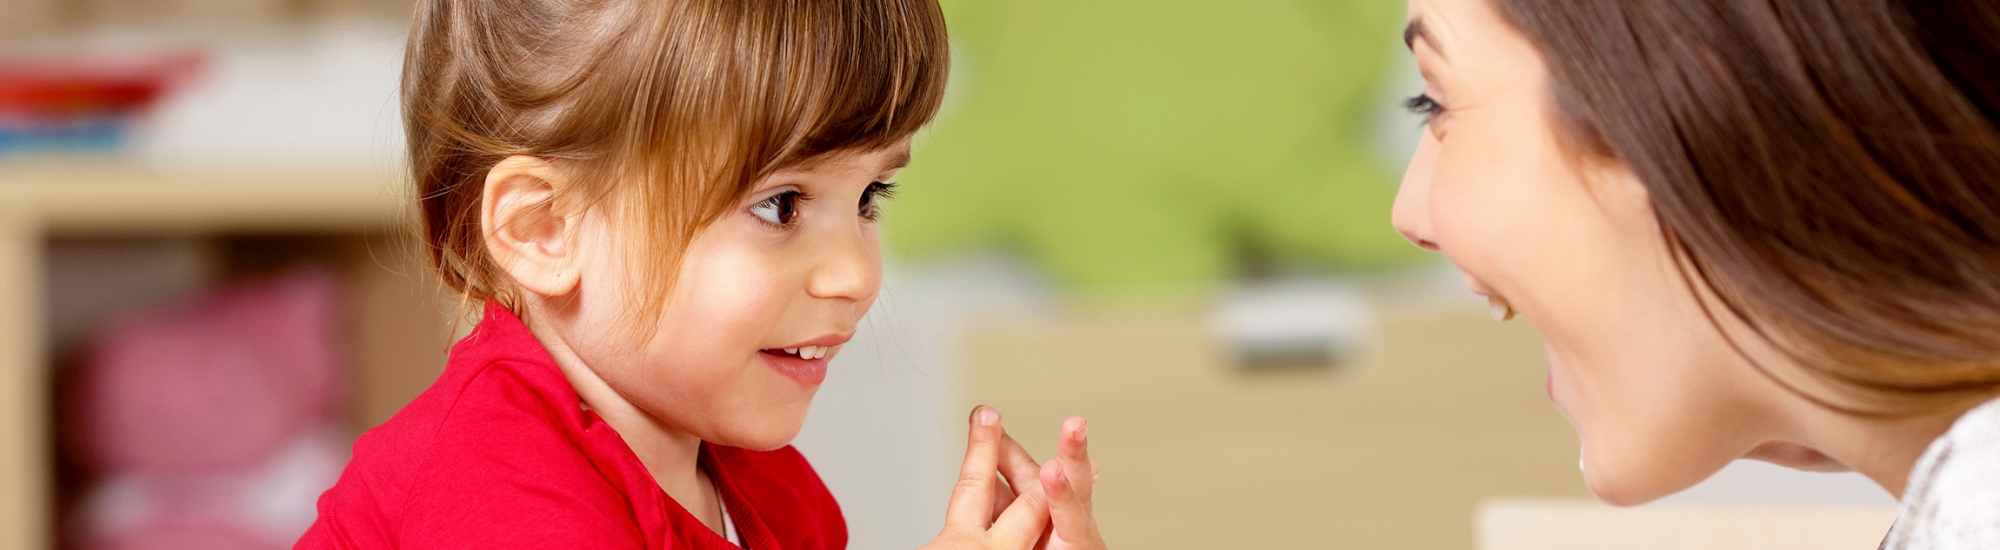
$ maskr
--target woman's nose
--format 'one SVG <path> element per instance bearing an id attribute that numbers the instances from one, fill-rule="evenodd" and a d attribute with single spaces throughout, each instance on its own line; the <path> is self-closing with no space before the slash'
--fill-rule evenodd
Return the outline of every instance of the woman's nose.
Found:
<path id="1" fill-rule="evenodd" d="M 1401 235 L 1417 246 L 1434 251 L 1440 249 L 1433 235 L 1430 217 L 1431 182 L 1437 147 L 1437 142 L 1427 134 L 1420 141 L 1401 182 L 1392 209 L 1392 224 Z"/>

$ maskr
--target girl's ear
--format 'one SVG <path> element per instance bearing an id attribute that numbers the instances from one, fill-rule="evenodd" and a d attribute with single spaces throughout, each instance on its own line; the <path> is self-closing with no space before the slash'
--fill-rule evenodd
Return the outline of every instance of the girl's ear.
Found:
<path id="1" fill-rule="evenodd" d="M 487 250 L 498 267 L 509 275 L 520 289 L 545 297 L 563 296 L 575 290 L 580 280 L 576 250 L 568 239 L 577 220 L 573 213 L 567 212 L 558 198 L 572 191 L 570 183 L 556 166 L 542 159 L 516 155 L 502 160 L 490 170 L 484 182 L 480 229 Z"/>

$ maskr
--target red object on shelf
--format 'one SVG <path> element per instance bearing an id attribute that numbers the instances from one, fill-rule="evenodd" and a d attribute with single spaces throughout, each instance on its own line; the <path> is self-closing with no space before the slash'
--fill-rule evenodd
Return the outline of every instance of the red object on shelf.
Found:
<path id="1" fill-rule="evenodd" d="M 110 114 L 126 114 L 144 110 L 172 88 L 198 75 L 205 64 L 206 56 L 198 52 L 123 58 L 106 57 L 0 62 L 0 117 L 57 118 Z"/>

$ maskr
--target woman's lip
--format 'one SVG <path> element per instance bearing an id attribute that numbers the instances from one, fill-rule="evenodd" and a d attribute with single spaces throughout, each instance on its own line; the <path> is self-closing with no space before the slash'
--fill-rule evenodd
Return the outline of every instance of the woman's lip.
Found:
<path id="1" fill-rule="evenodd" d="M 809 388 L 818 386 L 826 379 L 828 368 L 828 358 L 805 359 L 792 355 L 786 354 L 779 350 L 762 350 L 757 354 L 767 366 Z"/>

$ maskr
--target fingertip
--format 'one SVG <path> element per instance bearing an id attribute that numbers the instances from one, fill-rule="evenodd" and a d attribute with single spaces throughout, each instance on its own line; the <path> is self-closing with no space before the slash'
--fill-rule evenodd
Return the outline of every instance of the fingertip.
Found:
<path id="1" fill-rule="evenodd" d="M 1044 486 L 1045 491 L 1053 499 L 1067 494 L 1069 487 L 1069 482 L 1063 467 L 1056 461 L 1050 461 L 1041 467 L 1039 476 Z"/>

